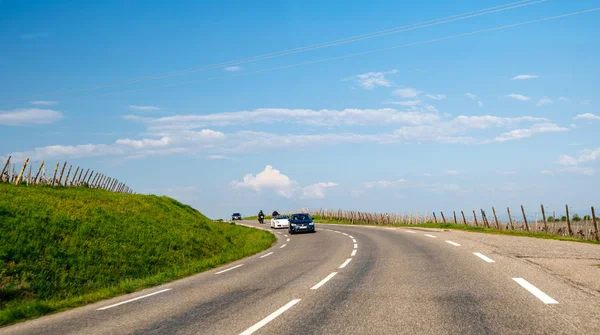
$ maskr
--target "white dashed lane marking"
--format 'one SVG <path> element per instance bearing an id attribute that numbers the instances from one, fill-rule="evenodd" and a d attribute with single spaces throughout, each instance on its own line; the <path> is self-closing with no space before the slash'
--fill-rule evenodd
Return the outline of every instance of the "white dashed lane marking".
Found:
<path id="1" fill-rule="evenodd" d="M 257 323 L 240 334 L 241 335 L 248 335 L 252 334 L 279 316 L 299 302 L 302 299 L 294 299 L 268 316 Z"/>
<path id="2" fill-rule="evenodd" d="M 284 248 L 287 244 L 283 244 L 280 248 Z"/>
<path id="3" fill-rule="evenodd" d="M 312 287 L 311 290 L 315 290 L 320 288 L 322 286 L 337 274 L 337 272 L 333 272 L 317 284 Z"/>
<path id="4" fill-rule="evenodd" d="M 558 304 L 558 301 L 555 300 L 542 291 L 524 279 L 522 278 L 514 278 L 512 279 L 539 299 L 546 304 Z"/>
<path id="5" fill-rule="evenodd" d="M 341 264 L 339 268 L 345 268 L 352 260 L 352 258 L 347 259 L 342 265 Z"/>
<path id="6" fill-rule="evenodd" d="M 148 294 L 138 297 L 131 299 L 118 303 L 104 307 L 96 309 L 98 310 L 104 310 L 122 305 L 128 303 L 135 301 L 152 296 L 158 294 L 171 290 L 169 287 L 168 289 L 164 289 L 159 291 Z"/>
<path id="7" fill-rule="evenodd" d="M 354 249 L 351 254 L 352 257 L 356 255 L 357 251 L 358 250 Z"/>
<path id="8" fill-rule="evenodd" d="M 436 238 L 436 236 L 428 234 L 425 234 L 425 236 L 432 238 Z"/>
<path id="9" fill-rule="evenodd" d="M 455 242 L 451 241 L 447 240 L 449 241 L 445 241 L 445 242 L 455 246 L 461 246 L 461 245 Z"/>
<path id="10" fill-rule="evenodd" d="M 218 272 L 215 274 L 221 274 L 232 270 L 240 267 L 244 265 L 245 264 L 241 264 L 234 266 L 224 270 Z"/>
<path id="11" fill-rule="evenodd" d="M 478 252 L 474 252 L 473 254 L 485 261 L 489 263 L 491 263 L 495 262 L 495 261 L 482 254 Z"/>
<path id="12" fill-rule="evenodd" d="M 405 231 L 408 233 L 416 234 L 416 232 L 415 231 L 407 230 Z"/>
<path id="13" fill-rule="evenodd" d="M 354 249 L 357 249 L 358 246 L 356 242 L 354 245 Z"/>
<path id="14" fill-rule="evenodd" d="M 270 252 L 264 255 L 260 256 L 260 258 L 264 258 L 269 256 L 270 255 L 274 253 L 275 252 Z"/>

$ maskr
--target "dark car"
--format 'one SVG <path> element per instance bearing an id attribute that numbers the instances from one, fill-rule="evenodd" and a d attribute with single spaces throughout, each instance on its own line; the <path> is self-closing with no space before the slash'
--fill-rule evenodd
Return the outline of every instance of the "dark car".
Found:
<path id="1" fill-rule="evenodd" d="M 231 219 L 232 221 L 237 220 L 242 220 L 242 217 L 240 213 L 233 213 L 231 217 Z"/>
<path id="2" fill-rule="evenodd" d="M 293 214 L 289 216 L 289 233 L 292 234 L 303 232 L 309 232 L 314 233 L 316 231 L 313 220 L 309 214 L 303 213 L 296 213 L 298 214 Z"/>

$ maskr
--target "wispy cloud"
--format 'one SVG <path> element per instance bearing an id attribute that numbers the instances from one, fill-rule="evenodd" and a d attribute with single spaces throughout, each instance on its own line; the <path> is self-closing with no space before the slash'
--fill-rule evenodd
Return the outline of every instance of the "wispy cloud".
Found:
<path id="1" fill-rule="evenodd" d="M 472 93 L 468 92 L 469 93 L 465 93 L 465 97 L 467 97 L 467 98 L 477 102 L 478 106 L 481 107 L 483 106 L 483 102 L 478 98 L 478 96 Z"/>
<path id="2" fill-rule="evenodd" d="M 447 170 L 446 173 L 448 175 L 459 175 L 460 173 L 460 171 L 456 170 Z"/>
<path id="3" fill-rule="evenodd" d="M 569 101 L 569 99 L 565 97 L 560 96 L 558 100 L 561 101 Z"/>
<path id="4" fill-rule="evenodd" d="M 396 74 L 398 71 L 394 69 L 390 71 L 384 72 L 370 72 L 353 76 L 358 85 L 364 89 L 370 90 L 375 88 L 379 86 L 384 87 L 392 87 L 393 82 L 386 77 L 386 75 Z"/>
<path id="5" fill-rule="evenodd" d="M 397 105 L 408 107 L 409 106 L 416 106 L 422 104 L 423 101 L 421 100 L 406 100 L 406 101 L 388 102 L 388 104 L 392 104 Z"/>
<path id="6" fill-rule="evenodd" d="M 442 94 L 426 94 L 425 97 L 426 97 L 433 100 L 443 100 L 447 98 L 447 96 Z"/>
<path id="7" fill-rule="evenodd" d="M 145 105 L 147 106 L 139 105 L 129 105 L 129 109 L 131 110 L 138 111 L 156 111 L 162 109 L 159 107 L 155 106 L 151 106 Z"/>
<path id="8" fill-rule="evenodd" d="M 43 100 L 40 100 L 36 101 L 31 101 L 30 104 L 37 105 L 44 105 L 48 106 L 51 105 L 55 105 L 59 103 L 58 101 L 51 101 Z"/>
<path id="9" fill-rule="evenodd" d="M 33 109 L 19 109 L 8 111 L 0 111 L 0 125 L 15 126 L 37 124 L 49 124 L 57 121 L 63 119 L 62 113 L 53 110 L 32 108 Z"/>
<path id="10" fill-rule="evenodd" d="M 383 180 L 367 182 L 364 183 L 365 188 L 371 189 L 376 188 L 380 188 L 384 189 L 391 188 L 396 188 L 400 187 L 405 186 L 407 185 L 407 181 L 404 179 L 398 179 L 400 180 L 395 180 L 391 181 L 387 180 Z"/>
<path id="11" fill-rule="evenodd" d="M 46 37 L 49 35 L 47 32 L 36 32 L 34 33 L 25 33 L 20 35 L 21 38 L 24 39 L 34 39 Z"/>
<path id="12" fill-rule="evenodd" d="M 210 160 L 232 160 L 232 158 L 228 157 L 229 156 L 217 155 L 208 155 L 210 156 L 205 157 Z"/>
<path id="13" fill-rule="evenodd" d="M 225 68 L 225 71 L 232 72 L 240 71 L 242 68 L 239 66 L 230 66 Z"/>
<path id="14" fill-rule="evenodd" d="M 398 89 L 394 91 L 393 90 L 393 94 L 402 98 L 415 98 L 419 96 L 421 92 L 413 88 L 401 88 L 403 89 Z"/>
<path id="15" fill-rule="evenodd" d="M 305 199 L 321 199 L 325 198 L 325 192 L 327 188 L 339 186 L 337 183 L 331 182 L 320 182 L 315 184 L 304 187 L 301 190 L 300 198 Z"/>
<path id="16" fill-rule="evenodd" d="M 535 75 L 523 74 L 522 75 L 518 75 L 512 78 L 512 80 L 528 80 L 537 78 L 539 77 Z"/>
<path id="17" fill-rule="evenodd" d="M 580 103 L 583 105 L 589 105 L 591 104 L 591 100 L 585 100 Z"/>
<path id="18" fill-rule="evenodd" d="M 506 96 L 508 97 L 516 100 L 523 101 L 530 101 L 531 99 L 532 98 L 519 94 L 510 94 Z"/>
<path id="19" fill-rule="evenodd" d="M 590 113 L 583 113 L 585 114 L 579 114 L 572 118 L 575 120 L 600 120 L 600 116 Z"/>
<path id="20" fill-rule="evenodd" d="M 560 132 L 568 131 L 568 128 L 562 127 L 552 123 L 543 123 L 541 124 L 534 124 L 531 128 L 523 129 L 517 129 L 504 133 L 490 141 L 485 141 L 484 143 L 502 142 L 520 139 L 527 138 L 537 134 L 543 133 Z"/>
<path id="21" fill-rule="evenodd" d="M 539 107 L 546 105 L 551 104 L 555 101 L 547 97 L 543 97 L 543 98 L 539 100 L 539 102 L 535 105 Z"/>

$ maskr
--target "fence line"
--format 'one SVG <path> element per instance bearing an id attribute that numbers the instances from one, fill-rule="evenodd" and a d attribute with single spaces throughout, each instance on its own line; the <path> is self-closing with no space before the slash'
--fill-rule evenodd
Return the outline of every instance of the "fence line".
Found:
<path id="1" fill-rule="evenodd" d="M 492 209 L 495 227 L 490 224 L 484 209 L 480 209 L 481 217 L 477 217 L 476 210 L 472 210 L 473 214 L 472 219 L 467 219 L 463 210 L 460 211 L 463 225 L 476 226 L 506 230 L 529 232 L 542 232 L 555 235 L 576 237 L 582 239 L 600 241 L 599 223 L 593 205 L 591 209 L 591 215 L 585 215 L 581 217 L 577 214 L 569 215 L 569 206 L 565 204 L 566 215 L 557 219 L 555 210 L 552 216 L 547 217 L 545 207 L 541 204 L 542 221 L 538 221 L 537 214 L 535 222 L 529 222 L 523 205 L 521 205 L 522 218 L 520 219 L 511 215 L 510 207 L 507 207 L 508 220 L 499 220 L 494 206 Z M 320 209 L 310 210 L 305 208 L 301 210 L 310 214 L 317 219 L 330 219 L 344 221 L 353 224 L 386 225 L 401 224 L 415 225 L 427 223 L 438 223 L 438 218 L 434 211 L 430 217 L 427 211 L 424 216 L 420 213 L 372 213 L 349 210 L 340 210 Z M 440 211 L 442 223 L 448 223 L 444 213 Z M 459 224 L 456 211 L 453 211 L 454 224 Z"/>
<path id="2" fill-rule="evenodd" d="M 65 160 L 59 174 L 60 163 L 57 163 L 51 178 L 46 175 L 45 165 L 45 161 L 42 161 L 34 176 L 32 175 L 33 169 L 33 163 L 29 163 L 29 158 L 26 158 L 20 171 L 20 173 L 16 174 L 16 168 L 14 162 L 11 167 L 11 156 L 9 156 L 0 173 L 0 182 L 7 183 L 11 183 L 17 185 L 21 184 L 32 185 L 44 185 L 68 187 L 86 187 L 105 190 L 118 193 L 134 194 L 135 192 L 124 183 L 115 178 L 111 178 L 93 170 L 87 169 L 83 175 L 84 168 L 77 166 L 72 175 L 73 165 L 69 165 L 66 175 L 64 173 L 68 163 Z M 29 171 L 27 175 L 25 174 L 29 165 Z"/>

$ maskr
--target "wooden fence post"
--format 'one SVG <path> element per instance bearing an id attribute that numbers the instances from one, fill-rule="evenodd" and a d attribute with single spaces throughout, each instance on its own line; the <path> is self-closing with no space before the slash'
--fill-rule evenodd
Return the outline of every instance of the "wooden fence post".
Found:
<path id="1" fill-rule="evenodd" d="M 75 172 L 71 181 L 71 186 L 73 186 L 75 182 L 75 178 L 76 179 L 80 169 L 81 168 L 77 167 Z"/>
<path id="2" fill-rule="evenodd" d="M 457 224 L 457 220 L 455 211 L 453 211 L 454 220 L 454 224 L 458 225 Z"/>
<path id="3" fill-rule="evenodd" d="M 524 206 L 522 205 L 521 204 L 522 213 L 524 220 L 524 222 L 526 227 L 526 231 L 530 232 L 529 231 L 529 228 L 527 218 L 524 210 Z"/>
<path id="4" fill-rule="evenodd" d="M 93 188 L 97 177 L 98 177 L 98 173 L 96 172 L 95 176 L 93 170 L 92 173 L 91 173 L 89 178 L 92 180 L 89 182 L 88 181 L 88 186 L 91 188 Z M 93 175 L 93 179 L 92 177 Z"/>
<path id="5" fill-rule="evenodd" d="M 90 185 L 91 180 L 94 175 L 94 170 L 92 170 L 88 177 L 88 179 L 86 183 L 87 183 L 89 187 L 91 187 L 91 183 Z"/>
<path id="6" fill-rule="evenodd" d="M 591 207 L 593 222 L 593 224 L 595 228 L 595 235 L 596 241 L 600 241 L 600 233 L 599 233 L 597 221 L 594 208 L 593 206 Z"/>
<path id="7" fill-rule="evenodd" d="M 72 166 L 71 164 L 68 170 L 68 172 L 65 178 L 65 183 L 63 184 L 67 187 L 68 187 L 68 183 L 70 174 L 72 167 Z"/>
<path id="8" fill-rule="evenodd" d="M 495 209 L 496 208 L 492 207 L 493 212 L 496 226 L 497 229 L 500 229 L 500 227 L 496 213 Z"/>
<path id="9" fill-rule="evenodd" d="M 509 218 L 511 230 L 514 230 L 514 227 L 512 217 L 510 212 L 510 208 L 508 207 L 507 206 L 507 210 Z"/>
<path id="10" fill-rule="evenodd" d="M 78 181 L 79 184 L 85 183 L 85 181 L 89 172 L 89 169 L 86 169 L 86 171 L 84 175 L 83 174 L 83 178 L 81 178 L 81 175 Z"/>
<path id="11" fill-rule="evenodd" d="M 42 161 L 37 173 L 36 174 L 34 181 L 34 183 L 37 183 L 38 178 L 41 172 L 44 165 L 44 161 Z"/>
<path id="12" fill-rule="evenodd" d="M 544 227 L 544 231 L 548 233 L 547 220 L 545 212 L 544 206 L 545 205 L 541 204 L 541 210 L 543 219 Z"/>
<path id="13" fill-rule="evenodd" d="M 437 219 L 434 211 L 433 214 L 434 221 L 437 225 Z"/>
<path id="14" fill-rule="evenodd" d="M 446 220 L 444 215 L 442 211 L 440 211 L 443 221 L 444 224 L 446 224 Z"/>
<path id="15" fill-rule="evenodd" d="M 467 225 L 466 219 L 463 211 L 461 209 L 461 212 L 463 220 L 464 225 Z"/>
<path id="16" fill-rule="evenodd" d="M 27 184 L 30 185 L 31 183 L 32 168 L 32 164 L 29 164 L 29 170 Z"/>
<path id="17" fill-rule="evenodd" d="M 29 161 L 29 158 L 26 158 L 26 159 L 21 170 L 17 179 L 15 183 L 17 185 L 19 185 L 22 179 L 23 175 L 24 172 L 26 168 Z"/>
<path id="18" fill-rule="evenodd" d="M 489 223 L 487 219 L 487 215 L 486 217 L 484 210 L 483 212 L 483 209 L 480 209 L 482 215 L 482 219 L 485 227 L 488 228 L 489 228 Z"/>
<path id="19" fill-rule="evenodd" d="M 474 222 L 477 227 L 478 225 L 478 223 L 475 211 L 473 209 Z"/>
<path id="20" fill-rule="evenodd" d="M 569 236 L 572 236 L 573 234 L 571 226 L 570 218 L 569 213 L 568 205 L 569 204 L 565 205 L 566 210 L 566 214 L 568 229 Z"/>
<path id="21" fill-rule="evenodd" d="M 61 170 L 60 176 L 58 181 L 58 185 L 62 185 L 62 179 L 67 162 L 65 161 L 63 166 Z"/>
<path id="22" fill-rule="evenodd" d="M 9 156 L 2 170 L 2 173 L 0 175 L 0 181 L 3 181 L 4 175 L 6 170 L 8 173 L 9 169 L 8 169 L 10 164 L 11 156 Z"/>

